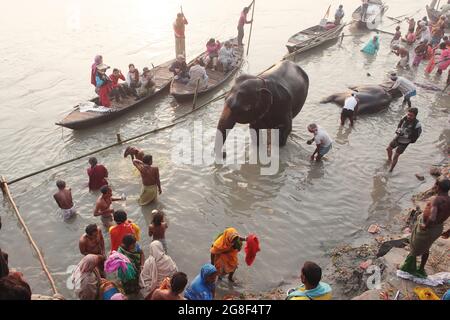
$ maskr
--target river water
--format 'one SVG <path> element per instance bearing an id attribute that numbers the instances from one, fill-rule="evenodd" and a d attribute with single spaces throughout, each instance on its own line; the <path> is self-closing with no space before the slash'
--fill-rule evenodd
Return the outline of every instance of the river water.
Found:
<path id="1" fill-rule="evenodd" d="M 292 135 L 280 153 L 280 170 L 273 176 L 261 176 L 258 166 L 203 166 L 177 165 L 171 159 L 173 130 L 181 128 L 192 131 L 194 122 L 201 120 L 205 129 L 215 128 L 223 105 L 223 100 L 200 110 L 178 126 L 147 137 L 134 143 L 152 154 L 161 173 L 163 193 L 156 204 L 141 209 L 136 202 L 140 189 L 140 180 L 129 160 L 122 157 L 123 147 L 112 148 L 97 155 L 98 160 L 108 167 L 114 192 L 128 195 L 128 201 L 114 204 L 115 208 L 125 207 L 130 216 L 143 230 L 143 244 L 146 252 L 150 241 L 146 233 L 151 210 L 157 207 L 165 210 L 170 226 L 166 235 L 170 254 L 180 269 L 193 279 L 202 264 L 209 261 L 209 248 L 215 235 L 228 226 L 235 226 L 241 234 L 255 233 L 260 237 L 261 250 L 253 267 L 247 267 L 241 254 L 236 286 L 219 283 L 221 293 L 268 290 L 283 282 L 295 281 L 304 260 L 313 260 L 326 264 L 324 254 L 336 244 L 366 240 L 368 226 L 372 223 L 386 224 L 392 216 L 408 205 L 412 194 L 425 188 L 430 183 L 418 181 L 414 175 L 445 159 L 449 133 L 448 128 L 449 95 L 420 89 L 413 101 L 424 129 L 419 141 L 407 149 L 393 174 L 387 173 L 385 148 L 392 138 L 397 124 L 404 113 L 400 100 L 394 102 L 388 110 L 371 116 L 361 116 L 353 130 L 339 128 L 340 109 L 333 105 L 322 105 L 318 102 L 330 93 L 343 91 L 349 85 L 382 83 L 399 59 L 388 51 L 391 36 L 381 33 L 381 50 L 375 58 L 365 57 L 359 50 L 374 34 L 347 27 L 342 45 L 335 43 L 312 51 L 296 60 L 310 76 L 310 90 L 305 106 L 294 122 Z M 175 118 L 190 110 L 190 106 L 179 106 L 168 96 L 146 104 L 119 119 L 88 130 L 74 132 L 54 125 L 78 103 L 94 95 L 88 76 L 94 55 L 102 53 L 106 64 L 126 70 L 128 63 L 133 62 L 140 68 L 172 59 L 174 47 L 171 24 L 181 2 L 136 0 L 131 3 L 116 0 L 100 1 L 16 0 L 5 4 L 0 35 L 0 76 L 1 126 L 0 173 L 9 180 L 114 142 L 118 132 L 125 138 L 168 124 Z M 24 219 L 41 250 L 61 292 L 69 298 L 75 297 L 67 287 L 67 268 L 81 260 L 77 242 L 87 224 L 99 222 L 92 214 L 97 195 L 87 192 L 87 158 L 12 185 L 11 190 Z M 291 34 L 320 22 L 330 2 L 325 0 L 309 1 L 285 0 L 279 3 L 259 0 L 257 4 L 250 53 L 242 71 L 256 74 L 278 61 L 286 52 L 285 43 Z M 187 28 L 187 59 L 201 52 L 207 39 L 213 37 L 224 39 L 234 35 L 238 17 L 245 1 L 228 2 L 184 0 L 183 9 L 190 23 Z M 35 256 L 10 207 L 2 200 L 1 212 L 3 227 L 0 233 L 0 247 L 10 254 L 10 265 L 23 272 L 35 293 L 48 294 L 52 292 Z M 310 164 L 309 157 L 313 150 L 304 142 L 310 137 L 305 128 L 309 122 L 317 122 L 327 130 L 335 141 L 333 150 L 322 164 Z M 63 222 L 52 197 L 57 179 L 65 179 L 72 190 L 79 214 L 73 221 Z M 425 15 L 425 1 L 390 0 L 387 17 L 416 13 L 416 19 Z M 430 76 L 425 78 L 422 65 L 419 69 L 403 73 L 409 78 L 443 87 L 445 80 Z M 347 22 L 360 1 L 343 0 Z M 396 26 L 385 17 L 380 29 L 392 32 Z M 339 3 L 333 2 L 332 14 Z"/>

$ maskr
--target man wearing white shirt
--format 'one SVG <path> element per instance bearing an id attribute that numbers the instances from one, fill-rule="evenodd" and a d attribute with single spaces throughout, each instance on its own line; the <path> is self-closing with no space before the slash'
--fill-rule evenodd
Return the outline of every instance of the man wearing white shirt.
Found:
<path id="1" fill-rule="evenodd" d="M 354 124 L 354 120 L 356 120 L 356 115 L 358 111 L 358 99 L 355 93 L 353 93 L 348 97 L 346 98 L 341 115 L 341 126 L 345 126 L 344 125 L 347 118 L 350 120 L 350 124 L 352 128 Z"/>
<path id="2" fill-rule="evenodd" d="M 315 142 L 316 144 L 316 149 L 311 157 L 311 161 L 314 161 L 314 158 L 318 163 L 322 158 L 322 157 L 330 151 L 332 147 L 332 141 L 330 137 L 327 132 L 316 124 L 310 124 L 307 128 L 309 132 L 314 134 L 313 138 L 307 141 L 309 145 Z M 317 157 L 315 158 L 316 153 Z"/>

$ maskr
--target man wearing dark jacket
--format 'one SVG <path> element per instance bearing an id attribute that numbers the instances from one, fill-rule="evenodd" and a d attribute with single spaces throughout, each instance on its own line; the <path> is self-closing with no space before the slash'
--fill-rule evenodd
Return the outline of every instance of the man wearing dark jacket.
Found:
<path id="1" fill-rule="evenodd" d="M 416 108 L 409 108 L 406 116 L 402 118 L 400 122 L 396 131 L 396 136 L 389 145 L 387 149 L 388 159 L 391 164 L 390 172 L 392 172 L 398 161 L 399 156 L 404 153 L 407 147 L 410 143 L 415 143 L 423 131 L 420 123 L 417 119 L 418 109 Z M 392 157 L 394 148 L 396 150 L 393 160 Z"/>

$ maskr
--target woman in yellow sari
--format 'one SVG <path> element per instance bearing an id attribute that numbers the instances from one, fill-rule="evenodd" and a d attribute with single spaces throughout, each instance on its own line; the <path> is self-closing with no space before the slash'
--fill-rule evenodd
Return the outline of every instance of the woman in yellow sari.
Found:
<path id="1" fill-rule="evenodd" d="M 217 237 L 210 250 L 211 256 L 211 264 L 215 266 L 220 276 L 228 274 L 228 280 L 234 283 L 233 276 L 238 266 L 238 253 L 242 247 L 242 241 L 246 241 L 246 239 L 239 236 L 238 231 L 234 228 L 227 228 L 224 232 Z"/>

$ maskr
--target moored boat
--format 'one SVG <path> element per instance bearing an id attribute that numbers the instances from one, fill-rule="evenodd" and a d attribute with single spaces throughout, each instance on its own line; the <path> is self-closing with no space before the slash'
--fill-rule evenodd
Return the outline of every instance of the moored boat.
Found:
<path id="1" fill-rule="evenodd" d="M 75 109 L 69 113 L 66 117 L 56 124 L 57 125 L 75 130 L 91 127 L 108 121 L 116 118 L 146 102 L 164 92 L 168 87 L 173 77 L 173 76 L 169 69 L 174 60 L 171 60 L 155 67 L 151 70 L 155 84 L 155 91 L 136 101 L 134 97 L 129 96 L 122 99 L 119 103 L 115 101 L 111 101 L 111 107 L 107 108 L 98 105 L 100 101 L 98 97 L 91 99 L 89 102 L 81 103 L 73 108 Z"/>
<path id="2" fill-rule="evenodd" d="M 380 0 L 369 0 L 367 8 L 365 14 L 363 14 L 363 7 L 362 5 L 357 8 L 352 15 L 352 19 L 357 22 L 358 26 L 361 27 L 371 29 L 376 29 L 381 21 L 383 14 L 388 10 L 388 6 Z"/>
<path id="3" fill-rule="evenodd" d="M 221 70 L 213 70 L 210 68 L 206 68 L 206 71 L 208 78 L 207 86 L 198 89 L 197 96 L 201 96 L 211 92 L 221 86 L 233 76 L 240 68 L 242 64 L 244 56 L 244 47 L 237 44 L 237 39 L 233 38 L 228 41 L 232 44 L 235 58 L 235 64 L 234 68 L 226 73 Z M 173 79 L 170 88 L 170 94 L 176 99 L 180 101 L 192 100 L 195 96 L 196 86 L 195 84 L 184 84 Z M 189 68 L 194 64 L 197 59 L 203 59 L 207 52 L 205 51 L 191 61 L 188 65 Z"/>
<path id="4" fill-rule="evenodd" d="M 332 40 L 337 38 L 345 26 L 345 24 L 343 23 L 336 25 L 332 23 L 327 23 L 325 26 L 317 25 L 301 31 L 290 37 L 286 45 L 287 48 L 290 54 L 294 52 L 300 53 L 308 50 L 318 46 Z"/>

